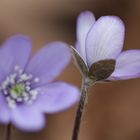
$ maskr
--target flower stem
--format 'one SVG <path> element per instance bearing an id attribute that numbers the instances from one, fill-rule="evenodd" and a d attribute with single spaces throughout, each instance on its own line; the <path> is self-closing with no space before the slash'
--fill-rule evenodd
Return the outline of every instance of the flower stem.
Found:
<path id="1" fill-rule="evenodd" d="M 82 115 L 84 111 L 85 106 L 87 102 L 87 93 L 89 85 L 87 83 L 86 85 L 86 80 L 84 80 L 82 86 L 81 92 L 81 96 L 77 111 L 75 120 L 74 125 L 73 133 L 72 136 L 72 140 L 78 140 L 78 136 L 80 128 L 80 126 Z"/>
<path id="2" fill-rule="evenodd" d="M 6 131 L 6 140 L 10 140 L 11 138 L 11 124 L 8 124 Z"/>

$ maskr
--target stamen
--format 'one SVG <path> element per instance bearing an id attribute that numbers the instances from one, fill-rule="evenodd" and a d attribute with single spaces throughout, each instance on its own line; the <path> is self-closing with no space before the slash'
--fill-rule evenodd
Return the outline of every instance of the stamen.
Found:
<path id="1" fill-rule="evenodd" d="M 27 82 L 25 83 L 28 87 L 31 83 L 27 81 Z"/>
<path id="2" fill-rule="evenodd" d="M 30 99 L 28 98 L 30 97 L 26 96 L 22 99 L 26 102 Z"/>
<path id="3" fill-rule="evenodd" d="M 20 73 L 18 74 L 22 74 L 23 72 L 23 70 L 21 68 L 18 72 Z"/>
<path id="4" fill-rule="evenodd" d="M 10 100 L 12 101 L 8 102 L 9 107 L 13 109 L 16 108 L 16 102 L 14 100 Z"/>
<path id="5" fill-rule="evenodd" d="M 12 90 L 10 94 L 12 98 L 17 99 L 18 96 L 14 93 L 16 92 L 12 92 Z"/>
<path id="6" fill-rule="evenodd" d="M 15 79 L 17 75 L 16 74 L 15 72 L 14 74 L 10 75 L 9 80 L 9 81 L 11 84 L 15 84 Z"/>
<path id="7" fill-rule="evenodd" d="M 38 83 L 39 82 L 39 78 L 36 77 L 34 80 L 34 82 Z"/>
<path id="8" fill-rule="evenodd" d="M 15 69 L 15 71 L 19 70 L 19 68 L 20 68 L 17 64 L 14 69 Z"/>
<path id="9" fill-rule="evenodd" d="M 8 95 L 8 94 L 7 90 L 3 90 L 4 95 Z"/>
<path id="10" fill-rule="evenodd" d="M 36 99 L 37 95 L 38 95 L 38 91 L 37 90 L 34 90 L 30 91 L 31 96 L 32 94 L 32 99 Z"/>
<path id="11" fill-rule="evenodd" d="M 14 109 L 16 106 L 16 102 L 12 99 L 9 97 L 6 98 L 6 99 L 10 108 Z"/>
<path id="12" fill-rule="evenodd" d="M 25 87 L 27 91 L 30 91 L 31 87 L 29 86 L 27 86 Z"/>
<path id="13" fill-rule="evenodd" d="M 23 73 L 20 77 L 21 80 L 25 81 L 29 79 L 28 75 L 24 73 L 24 75 Z"/>
<path id="14" fill-rule="evenodd" d="M 21 98 L 17 98 L 18 103 L 19 102 L 22 102 L 24 100 Z"/>
<path id="15" fill-rule="evenodd" d="M 7 86 L 9 82 L 7 80 L 3 82 L 1 86 L 1 89 L 5 89 Z"/>

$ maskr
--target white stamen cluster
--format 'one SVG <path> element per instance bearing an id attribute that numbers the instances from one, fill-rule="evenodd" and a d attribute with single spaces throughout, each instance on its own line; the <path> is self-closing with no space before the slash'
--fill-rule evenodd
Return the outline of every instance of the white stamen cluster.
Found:
<path id="1" fill-rule="evenodd" d="M 7 77 L 2 83 L 0 87 L 0 89 L 5 97 L 9 107 L 11 108 L 15 108 L 18 104 L 22 103 L 26 103 L 31 104 L 35 99 L 36 101 L 37 96 L 39 93 L 39 92 L 31 87 L 34 83 L 38 83 L 39 82 L 39 78 L 37 77 L 33 77 L 33 75 L 25 73 L 24 72 L 19 66 L 15 66 L 14 71 L 14 72 Z"/>

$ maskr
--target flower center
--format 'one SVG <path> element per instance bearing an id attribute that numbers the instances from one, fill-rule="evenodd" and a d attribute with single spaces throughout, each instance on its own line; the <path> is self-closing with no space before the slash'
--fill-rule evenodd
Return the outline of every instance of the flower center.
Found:
<path id="1" fill-rule="evenodd" d="M 6 77 L 6 78 L 2 83 L 0 87 L 0 89 L 5 97 L 9 107 L 11 108 L 15 108 L 17 105 L 25 103 L 27 104 L 31 104 L 36 99 L 39 92 L 37 91 L 39 90 L 33 89 L 33 84 L 37 83 L 39 82 L 39 78 L 35 77 L 33 77 L 33 75 L 25 73 L 19 66 L 15 66 L 14 71 L 13 73 Z"/>

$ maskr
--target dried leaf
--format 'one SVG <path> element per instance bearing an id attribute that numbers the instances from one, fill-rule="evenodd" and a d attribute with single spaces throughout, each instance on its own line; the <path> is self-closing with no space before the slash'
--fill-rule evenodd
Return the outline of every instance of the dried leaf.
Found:
<path id="1" fill-rule="evenodd" d="M 116 61 L 112 59 L 107 59 L 109 60 L 103 60 L 93 63 L 91 67 L 90 66 L 89 74 L 95 78 L 97 79 L 97 81 L 106 79 L 107 78 L 112 74 L 115 68 Z"/>

